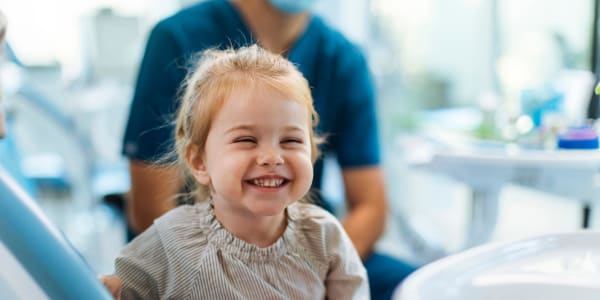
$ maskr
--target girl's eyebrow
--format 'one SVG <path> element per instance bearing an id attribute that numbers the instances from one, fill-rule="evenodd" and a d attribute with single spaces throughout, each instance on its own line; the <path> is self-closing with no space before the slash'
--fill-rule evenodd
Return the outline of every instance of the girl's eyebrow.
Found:
<path id="1" fill-rule="evenodd" d="M 242 125 L 237 125 L 227 129 L 225 132 L 225 134 L 237 131 L 250 131 L 256 128 L 257 127 L 253 125 L 241 124 Z M 305 128 L 295 125 L 287 125 L 289 126 L 285 126 L 284 131 L 289 132 L 295 132 L 293 131 L 304 132 Z"/>
<path id="2" fill-rule="evenodd" d="M 230 128 L 225 131 L 226 134 L 231 132 L 240 131 L 249 131 L 255 128 L 255 126 L 244 124 L 240 124 L 242 125 L 237 125 Z"/>
<path id="3" fill-rule="evenodd" d="M 292 125 L 290 125 L 285 127 L 285 131 L 295 131 L 304 132 L 305 130 L 306 129 L 300 126 Z"/>

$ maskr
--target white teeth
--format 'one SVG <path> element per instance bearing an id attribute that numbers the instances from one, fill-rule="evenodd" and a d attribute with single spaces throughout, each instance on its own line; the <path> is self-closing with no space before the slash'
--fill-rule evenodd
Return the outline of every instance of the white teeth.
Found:
<path id="1" fill-rule="evenodd" d="M 284 181 L 284 179 L 253 179 L 251 182 L 256 185 L 264 187 L 277 187 L 282 185 Z"/>

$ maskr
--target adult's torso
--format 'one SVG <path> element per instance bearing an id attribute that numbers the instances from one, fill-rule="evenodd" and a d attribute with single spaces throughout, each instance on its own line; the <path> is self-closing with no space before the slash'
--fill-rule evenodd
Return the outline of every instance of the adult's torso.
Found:
<path id="1" fill-rule="evenodd" d="M 294 63 L 309 82 L 314 100 L 315 107 L 320 117 L 317 132 L 330 134 L 338 131 L 335 124 L 340 124 L 338 118 L 340 118 L 339 109 L 342 100 L 340 95 L 339 76 L 340 53 L 351 44 L 344 39 L 342 35 L 328 27 L 320 17 L 312 16 L 307 27 L 288 52 L 288 59 Z M 200 51 L 210 48 L 224 48 L 245 46 L 255 43 L 254 36 L 233 4 L 225 0 L 209 0 L 184 10 L 164 21 L 174 34 L 181 50 L 181 55 L 177 60 L 188 62 Z M 315 167 L 315 174 L 313 182 L 313 188 L 320 189 L 323 166 L 322 161 L 318 161 Z M 335 148 L 335 138 L 330 138 L 327 144 L 321 149 L 327 153 L 331 148 Z M 182 81 L 186 73 L 182 71 L 179 75 Z"/>

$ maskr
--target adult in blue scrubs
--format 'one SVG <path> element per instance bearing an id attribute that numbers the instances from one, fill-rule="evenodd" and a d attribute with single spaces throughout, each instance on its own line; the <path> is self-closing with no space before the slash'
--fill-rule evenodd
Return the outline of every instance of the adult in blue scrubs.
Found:
<path id="1" fill-rule="evenodd" d="M 310 0 L 209 0 L 183 10 L 159 23 L 151 32 L 140 70 L 124 141 L 123 152 L 130 160 L 132 187 L 127 204 L 129 224 L 136 233 L 150 226 L 152 220 L 173 207 L 173 202 L 167 201 L 178 193 L 183 183 L 178 169 L 164 165 L 157 168 L 153 163 L 172 148 L 174 131 L 171 121 L 178 106 L 178 90 L 194 56 L 200 51 L 209 48 L 237 47 L 257 43 L 273 52 L 282 54 L 297 65 L 309 82 L 312 89 L 316 109 L 320 116 L 318 132 L 327 136 L 327 142 L 322 150 L 325 154 L 334 154 L 341 167 L 348 209 L 343 224 L 367 267 L 373 299 L 389 299 L 394 289 L 414 268 L 393 258 L 373 252 L 374 245 L 384 229 L 387 208 L 383 174 L 381 170 L 373 85 L 365 58 L 359 49 L 338 32 L 329 27 L 321 18 L 309 13 Z M 318 161 L 315 167 L 313 189 L 319 191 L 323 170 L 323 161 Z M 320 201 L 326 207 L 326 202 Z"/>

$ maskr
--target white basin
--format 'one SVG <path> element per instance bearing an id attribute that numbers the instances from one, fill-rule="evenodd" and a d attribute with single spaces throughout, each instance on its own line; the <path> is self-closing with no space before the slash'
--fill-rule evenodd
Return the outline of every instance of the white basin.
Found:
<path id="1" fill-rule="evenodd" d="M 491 244 L 478 247 L 444 258 L 425 266 L 409 276 L 397 290 L 394 296 L 394 300 L 476 300 L 534 299 L 555 300 L 600 300 L 600 232 L 587 231 L 543 236 L 511 243 Z"/>

